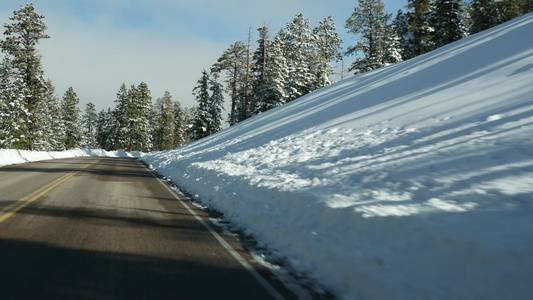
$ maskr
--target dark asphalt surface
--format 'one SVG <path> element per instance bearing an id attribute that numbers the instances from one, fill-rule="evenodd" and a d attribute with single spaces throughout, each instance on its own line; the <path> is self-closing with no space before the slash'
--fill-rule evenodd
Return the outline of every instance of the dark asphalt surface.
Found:
<path id="1" fill-rule="evenodd" d="M 0 168 L 0 299 L 273 299 L 271 295 L 191 214 L 138 160 L 124 158 L 74 158 L 69 159 L 39 162 Z M 223 237 L 247 262 L 252 259 L 234 238 Z M 294 298 L 291 294 L 281 288 L 279 283 L 267 278 L 283 297 Z M 208 223 L 207 214 L 194 206 L 188 205 Z M 268 277 L 268 271 L 256 264 L 252 264 L 259 274 Z"/>

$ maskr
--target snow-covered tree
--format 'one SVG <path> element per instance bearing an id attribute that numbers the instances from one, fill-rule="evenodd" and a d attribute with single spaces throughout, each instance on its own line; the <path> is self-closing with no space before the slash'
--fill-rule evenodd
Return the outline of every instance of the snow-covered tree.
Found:
<path id="1" fill-rule="evenodd" d="M 195 114 L 193 109 L 189 109 L 187 108 L 181 107 L 181 104 L 178 100 L 173 103 L 174 107 L 173 110 L 174 114 L 175 126 L 174 124 L 175 129 L 173 133 L 173 139 L 174 143 L 173 148 L 180 147 L 190 142 L 191 140 L 189 137 L 190 131 L 189 126 L 194 118 Z"/>
<path id="2" fill-rule="evenodd" d="M 82 123 L 84 127 L 83 134 L 82 143 L 83 145 L 93 149 L 99 147 L 96 139 L 96 129 L 98 125 L 98 116 L 96 112 L 95 104 L 89 101 L 86 106 L 82 119 Z"/>
<path id="3" fill-rule="evenodd" d="M 115 147 L 115 142 L 116 126 L 117 128 L 116 122 L 115 115 L 109 107 L 108 110 L 101 110 L 98 116 L 98 120 L 96 130 L 96 137 L 99 147 L 109 151 L 111 150 L 120 149 Z"/>
<path id="4" fill-rule="evenodd" d="M 255 102 L 254 113 L 258 114 L 279 106 L 286 102 L 286 86 L 289 76 L 289 69 L 285 52 L 287 48 L 285 44 L 285 31 L 282 29 L 276 36 L 270 47 L 269 55 L 263 87 L 256 93 L 260 93 L 260 98 Z"/>
<path id="5" fill-rule="evenodd" d="M 385 13 L 385 7 L 381 0 L 359 0 L 358 4 L 351 16 L 346 22 L 345 26 L 349 32 L 361 37 L 356 45 L 348 47 L 346 54 L 351 55 L 361 53 L 362 57 L 357 58 L 349 69 L 357 74 L 373 70 L 401 60 L 398 56 L 399 51 L 397 49 L 398 40 L 395 36 L 393 28 L 389 23 L 391 15 Z"/>
<path id="6" fill-rule="evenodd" d="M 248 48 L 243 42 L 239 41 L 230 46 L 222 55 L 212 67 L 211 70 L 212 73 L 221 73 L 222 71 L 226 71 L 226 91 L 230 94 L 231 102 L 231 109 L 228 122 L 231 126 L 237 123 L 239 119 L 238 114 L 239 103 L 242 99 L 242 87 L 247 68 L 247 61 L 246 63 Z"/>
<path id="7" fill-rule="evenodd" d="M 316 37 L 317 53 L 317 59 L 314 70 L 316 81 L 314 85 L 315 90 L 331 84 L 330 76 L 334 73 L 332 62 L 337 62 L 342 58 L 341 49 L 342 40 L 337 36 L 335 24 L 331 16 L 327 16 L 313 31 L 313 33 Z"/>
<path id="8" fill-rule="evenodd" d="M 39 138 L 36 142 L 35 147 L 36 150 L 49 151 L 56 151 L 65 150 L 65 128 L 62 115 L 61 99 L 56 95 L 55 88 L 50 80 L 46 80 L 46 91 L 43 96 L 43 101 L 40 102 L 38 113 L 38 119 L 40 120 L 39 127 Z"/>
<path id="9" fill-rule="evenodd" d="M 215 133 L 222 130 L 222 113 L 224 101 L 223 90 L 223 86 L 218 82 L 218 78 L 217 73 L 211 75 L 209 83 L 209 89 L 211 93 L 209 101 L 210 106 L 209 109 L 209 114 L 211 117 L 211 125 L 210 132 Z"/>
<path id="10" fill-rule="evenodd" d="M 259 38 L 257 41 L 257 48 L 253 55 L 252 62 L 252 106 L 253 104 L 252 113 L 254 115 L 258 113 L 257 108 L 259 103 L 262 103 L 266 93 L 265 93 L 268 88 L 267 73 L 267 68 L 269 67 L 270 57 L 270 47 L 271 43 L 268 37 L 268 29 L 266 26 L 258 28 Z"/>
<path id="11" fill-rule="evenodd" d="M 124 82 L 120 87 L 115 100 L 116 106 L 113 112 L 113 119 L 112 132 L 111 136 L 114 138 L 113 145 L 115 149 L 127 149 L 129 140 L 130 132 L 130 128 L 128 120 L 128 108 L 130 105 L 131 99 L 128 95 L 128 90 Z"/>
<path id="12" fill-rule="evenodd" d="M 223 104 L 222 85 L 216 81 L 218 75 L 216 72 L 211 75 L 204 70 L 201 77 L 198 81 L 197 86 L 193 89 L 193 93 L 196 97 L 198 104 L 196 111 L 194 120 L 191 127 L 191 131 L 190 135 L 193 140 L 197 140 L 217 132 L 221 130 L 222 118 L 221 112 L 223 108 Z"/>
<path id="13" fill-rule="evenodd" d="M 61 105 L 62 118 L 64 125 L 65 129 L 65 133 L 64 142 L 65 149 L 69 149 L 76 148 L 81 146 L 82 138 L 82 128 L 80 120 L 81 108 L 80 110 L 78 106 L 80 101 L 78 97 L 71 86 L 65 93 L 62 100 Z"/>
<path id="14" fill-rule="evenodd" d="M 204 70 L 200 79 L 198 80 L 197 85 L 193 90 L 193 96 L 194 94 L 198 103 L 197 107 L 194 121 L 192 125 L 191 132 L 191 138 L 194 140 L 198 140 L 211 134 L 211 131 L 210 133 L 212 116 L 210 114 L 210 102 L 209 87 L 210 77 L 208 73 Z"/>
<path id="15" fill-rule="evenodd" d="M 303 14 L 299 14 L 294 18 L 292 22 L 288 23 L 285 28 L 285 52 L 288 69 L 288 74 L 285 86 L 286 100 L 291 101 L 307 94 L 314 90 L 314 85 L 317 81 L 316 76 L 313 72 L 312 67 L 317 60 L 316 46 L 317 42 L 317 38 L 313 33 L 308 19 L 304 18 Z"/>
<path id="16" fill-rule="evenodd" d="M 129 90 L 128 94 L 130 106 L 127 109 L 127 122 L 129 129 L 129 141 L 127 149 L 129 151 L 139 151 L 148 152 L 152 147 L 151 134 L 151 130 L 149 118 L 152 109 L 151 104 L 151 98 L 150 91 L 146 83 L 142 82 L 137 87 L 133 86 Z"/>
<path id="17" fill-rule="evenodd" d="M 35 47 L 39 40 L 49 38 L 44 32 L 47 28 L 42 20 L 45 16 L 36 13 L 32 4 L 28 4 L 14 13 L 10 20 L 14 22 L 4 24 L 5 30 L 4 35 L 6 36 L 5 40 L 0 41 L 0 45 L 3 51 L 12 58 L 14 67 L 18 69 L 22 78 L 24 90 L 24 96 L 21 100 L 27 113 L 23 116 L 26 128 L 26 132 L 22 138 L 21 143 L 25 145 L 28 149 L 33 150 L 35 143 L 38 138 L 39 121 L 37 111 L 39 104 L 43 99 L 43 95 L 46 90 L 45 82 L 40 60 L 41 56 L 38 53 Z"/>
<path id="18" fill-rule="evenodd" d="M 401 10 L 399 10 L 396 16 L 392 22 L 393 27 L 395 31 L 395 35 L 397 38 L 397 48 L 403 60 L 409 59 L 415 57 L 412 45 L 413 35 L 409 28 L 409 22 L 408 15 Z"/>
<path id="19" fill-rule="evenodd" d="M 153 150 L 158 151 L 171 149 L 175 148 L 174 133 L 176 130 L 176 122 L 175 107 L 172 101 L 172 97 L 168 91 L 165 91 L 163 98 L 158 98 L 155 103 L 153 108 L 154 114 L 152 122 L 153 124 Z"/>
<path id="20" fill-rule="evenodd" d="M 25 90 L 23 80 L 18 69 L 14 68 L 12 61 L 7 55 L 3 60 L 0 70 L 0 148 L 26 148 L 25 137 L 27 130 L 27 120 L 29 113 L 25 107 Z"/>

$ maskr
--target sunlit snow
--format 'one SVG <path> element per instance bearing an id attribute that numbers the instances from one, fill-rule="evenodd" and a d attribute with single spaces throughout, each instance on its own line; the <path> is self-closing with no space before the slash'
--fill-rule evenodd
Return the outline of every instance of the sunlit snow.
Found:
<path id="1" fill-rule="evenodd" d="M 339 298 L 352 299 L 484 299 L 525 298 L 533 293 L 533 94 L 533 59 L 533 14 L 519 19 L 403 63 L 350 78 L 177 150 L 148 154 L 142 158 L 159 172 L 204 203 L 220 210 L 230 219 L 251 232 L 278 255 L 293 264 L 294 268 L 326 286 Z"/>

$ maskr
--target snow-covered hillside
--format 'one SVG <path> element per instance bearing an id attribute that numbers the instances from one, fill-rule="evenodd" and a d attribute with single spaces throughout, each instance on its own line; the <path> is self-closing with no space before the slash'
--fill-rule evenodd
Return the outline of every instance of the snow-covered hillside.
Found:
<path id="1" fill-rule="evenodd" d="M 201 201 L 223 212 L 230 219 L 246 229 L 278 255 L 287 259 L 295 269 L 327 286 L 338 297 L 344 299 L 525 299 L 533 295 L 533 14 L 521 18 L 409 61 L 348 79 L 177 150 L 147 154 L 143 159 L 155 169 Z"/>

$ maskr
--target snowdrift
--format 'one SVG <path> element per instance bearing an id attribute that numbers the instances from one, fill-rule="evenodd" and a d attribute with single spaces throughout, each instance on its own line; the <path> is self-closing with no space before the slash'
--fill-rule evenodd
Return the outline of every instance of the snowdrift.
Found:
<path id="1" fill-rule="evenodd" d="M 270 111 L 197 142 L 175 150 L 148 154 L 142 158 L 153 168 L 204 203 L 221 211 L 230 219 L 245 228 L 277 255 L 286 259 L 294 268 L 328 287 L 340 299 L 524 299 L 533 295 L 533 17 L 531 14 L 409 61 L 344 80 L 277 109 Z"/>
<path id="2" fill-rule="evenodd" d="M 122 150 L 112 151 L 106 151 L 102 149 L 92 149 L 85 148 L 81 149 L 76 149 L 61 151 L 50 151 L 52 152 L 38 151 L 19 150 L 11 149 L 0 149 L 0 167 L 7 165 L 18 164 L 45 160 L 60 159 L 76 157 L 85 157 L 89 156 L 94 157 L 139 157 L 143 154 L 139 152 L 133 152 L 129 153 Z"/>

